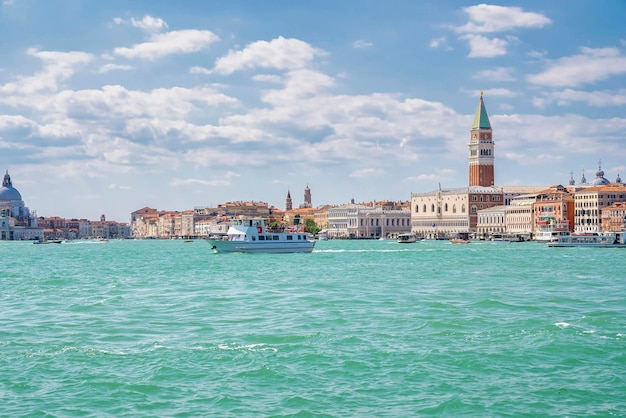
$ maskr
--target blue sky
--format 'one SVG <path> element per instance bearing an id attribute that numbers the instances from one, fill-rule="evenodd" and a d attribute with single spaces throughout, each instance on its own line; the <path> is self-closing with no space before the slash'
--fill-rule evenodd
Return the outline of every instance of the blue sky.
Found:
<path id="1" fill-rule="evenodd" d="M 413 193 L 467 185 L 469 128 L 482 90 L 494 132 L 497 185 L 538 185 L 567 184 L 572 171 L 576 180 L 594 178 L 600 160 L 607 179 L 626 176 L 626 4 L 623 0 L 476 3 L 465 1 L 325 1 L 173 1 L 0 0 L 0 170 L 8 170 L 25 203 L 40 216 L 78 217 L 127 221 L 132 211 L 147 206 L 163 210 L 182 210 L 240 200 L 262 201 L 283 209 L 288 189 L 296 206 L 302 203 L 304 187 L 311 187 L 314 206 L 374 200 L 408 200 Z"/>

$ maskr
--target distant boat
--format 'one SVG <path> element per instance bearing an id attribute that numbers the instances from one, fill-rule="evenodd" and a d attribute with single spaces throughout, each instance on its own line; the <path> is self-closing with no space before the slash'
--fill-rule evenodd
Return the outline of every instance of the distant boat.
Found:
<path id="1" fill-rule="evenodd" d="M 415 233 L 411 232 L 409 233 L 402 233 L 398 235 L 397 240 L 398 243 L 413 243 L 417 241 L 417 236 Z"/>
<path id="2" fill-rule="evenodd" d="M 60 244 L 64 241 L 59 239 L 49 240 L 39 238 L 34 241 L 33 240 L 33 244 Z"/>
<path id="3" fill-rule="evenodd" d="M 561 235 L 554 241 L 548 243 L 547 247 L 585 247 L 608 248 L 626 248 L 626 232 L 609 232 L 601 234 L 594 233 L 582 234 L 575 234 Z"/>
<path id="4" fill-rule="evenodd" d="M 467 239 L 455 238 L 453 239 L 449 239 L 450 243 L 455 244 L 469 244 L 471 241 Z"/>
<path id="5" fill-rule="evenodd" d="M 292 232 L 266 227 L 264 218 L 245 218 L 241 217 L 232 219 L 226 235 L 221 239 L 211 239 L 207 240 L 211 247 L 216 252 L 268 253 L 309 253 L 313 251 L 316 241 L 309 238 L 303 227 L 295 228 L 289 228 Z"/>

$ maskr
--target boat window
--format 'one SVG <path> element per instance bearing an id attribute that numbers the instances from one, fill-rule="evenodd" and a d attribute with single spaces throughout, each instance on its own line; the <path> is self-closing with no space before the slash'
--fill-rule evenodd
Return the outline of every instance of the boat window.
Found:
<path id="1" fill-rule="evenodd" d="M 285 237 L 287 238 L 285 239 L 289 240 L 293 240 L 293 236 L 289 235 Z"/>
<path id="2" fill-rule="evenodd" d="M 273 235 L 273 240 L 279 240 L 279 236 L 277 235 Z"/>
<path id="3" fill-rule="evenodd" d="M 265 240 L 265 236 L 263 235 L 259 235 L 259 241 L 261 241 Z"/>

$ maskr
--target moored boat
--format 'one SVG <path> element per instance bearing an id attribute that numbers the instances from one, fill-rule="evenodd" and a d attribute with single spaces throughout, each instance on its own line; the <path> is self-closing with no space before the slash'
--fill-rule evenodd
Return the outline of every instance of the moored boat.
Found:
<path id="1" fill-rule="evenodd" d="M 449 240 L 451 244 L 468 244 L 470 243 L 470 239 L 454 238 Z"/>
<path id="2" fill-rule="evenodd" d="M 411 232 L 409 233 L 402 233 L 398 235 L 397 240 L 398 243 L 413 243 L 417 241 L 417 236 L 415 233 Z"/>
<path id="3" fill-rule="evenodd" d="M 315 240 L 309 239 L 307 233 L 301 228 L 295 228 L 288 230 L 271 228 L 267 227 L 263 218 L 245 218 L 241 217 L 232 219 L 228 230 L 225 236 L 220 239 L 210 239 L 207 241 L 215 252 L 269 253 L 309 253 L 313 251 L 315 244 Z"/>
<path id="4" fill-rule="evenodd" d="M 626 248 L 626 232 L 608 232 L 600 234 L 595 233 L 581 234 L 572 234 L 562 235 L 546 245 L 549 247 L 588 247 L 611 248 Z"/>

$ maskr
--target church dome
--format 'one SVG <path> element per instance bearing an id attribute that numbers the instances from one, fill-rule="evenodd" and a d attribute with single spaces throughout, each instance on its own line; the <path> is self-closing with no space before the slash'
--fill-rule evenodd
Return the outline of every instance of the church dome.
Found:
<path id="1" fill-rule="evenodd" d="M 16 200 L 21 201 L 22 199 L 20 194 L 15 188 L 11 187 L 4 187 L 0 188 L 0 201 L 12 201 Z"/>
<path id="2" fill-rule="evenodd" d="M 596 173 L 596 178 L 590 183 L 595 186 L 599 185 L 603 185 L 610 184 L 610 181 L 605 178 L 604 177 L 604 172 L 601 168 L 600 162 L 599 164 L 599 168 L 597 172 Z"/>
<path id="3" fill-rule="evenodd" d="M 0 201 L 21 201 L 22 197 L 17 189 L 13 188 L 12 184 L 11 179 L 7 171 L 4 177 L 3 183 L 0 189 Z"/>

